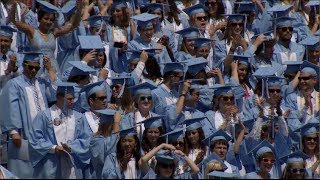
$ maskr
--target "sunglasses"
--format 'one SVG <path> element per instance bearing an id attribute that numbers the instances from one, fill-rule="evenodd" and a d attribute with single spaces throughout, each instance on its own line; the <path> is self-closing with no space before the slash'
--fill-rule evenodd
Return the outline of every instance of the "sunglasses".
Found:
<path id="1" fill-rule="evenodd" d="M 26 63 L 23 64 L 31 71 L 34 69 L 34 70 L 39 71 L 41 67 L 39 66 L 33 66 Z"/>
<path id="2" fill-rule="evenodd" d="M 98 97 L 94 97 L 97 99 L 101 101 L 103 101 L 107 99 L 107 97 L 105 96 L 102 96 Z"/>
<path id="3" fill-rule="evenodd" d="M 232 96 L 233 97 L 226 96 L 224 96 L 222 97 L 224 101 L 229 101 L 227 100 L 234 101 L 234 97 Z"/>
<path id="4" fill-rule="evenodd" d="M 179 147 L 184 146 L 184 142 L 178 141 L 174 142 L 172 142 L 173 147 L 174 146 L 179 146 L 177 145 L 181 146 Z"/>
<path id="5" fill-rule="evenodd" d="M 111 89 L 115 88 L 116 89 L 120 89 L 120 85 L 113 85 L 112 84 Z"/>
<path id="6" fill-rule="evenodd" d="M 210 6 L 208 5 L 213 6 L 217 4 L 217 2 L 205 2 L 205 6 Z"/>
<path id="7" fill-rule="evenodd" d="M 300 173 L 304 173 L 305 172 L 305 168 L 289 168 L 289 170 L 291 173 L 295 173 L 299 172 Z"/>
<path id="8" fill-rule="evenodd" d="M 307 81 L 311 79 L 310 75 L 309 77 L 300 77 L 298 78 L 300 82 L 302 80 Z"/>
<path id="9" fill-rule="evenodd" d="M 141 101 L 147 101 L 145 100 L 151 101 L 152 100 L 152 96 L 140 96 L 139 99 Z"/>
<path id="10" fill-rule="evenodd" d="M 283 27 L 279 29 L 284 32 L 285 32 L 289 30 L 291 33 L 293 31 L 293 27 Z"/>
<path id="11" fill-rule="evenodd" d="M 195 18 L 199 21 L 203 21 L 201 20 L 207 21 L 208 20 L 208 16 L 199 16 Z"/>
<path id="12" fill-rule="evenodd" d="M 309 142 L 313 140 L 315 142 L 317 142 L 319 138 L 317 137 L 306 137 L 306 141 L 310 141 Z"/>
<path id="13" fill-rule="evenodd" d="M 231 23 L 231 26 L 237 27 L 236 26 L 242 27 L 244 24 L 245 23 Z"/>
<path id="14" fill-rule="evenodd" d="M 279 93 L 282 91 L 279 89 L 268 89 L 269 93 L 276 93 L 274 92 Z"/>
<path id="15" fill-rule="evenodd" d="M 167 165 L 169 164 L 161 164 L 161 167 L 164 169 L 169 169 L 167 168 L 173 169 L 173 165 L 171 164 Z"/>
<path id="16" fill-rule="evenodd" d="M 270 162 L 272 164 L 276 163 L 275 162 L 275 160 L 274 159 L 270 159 L 264 158 L 262 159 L 264 163 L 266 163 Z"/>

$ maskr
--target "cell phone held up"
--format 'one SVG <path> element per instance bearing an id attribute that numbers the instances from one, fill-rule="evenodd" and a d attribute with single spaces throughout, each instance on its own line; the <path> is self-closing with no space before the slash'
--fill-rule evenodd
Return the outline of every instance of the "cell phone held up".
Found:
<path id="1" fill-rule="evenodd" d="M 124 44 L 123 42 L 114 42 L 114 47 L 119 48 L 123 48 Z"/>

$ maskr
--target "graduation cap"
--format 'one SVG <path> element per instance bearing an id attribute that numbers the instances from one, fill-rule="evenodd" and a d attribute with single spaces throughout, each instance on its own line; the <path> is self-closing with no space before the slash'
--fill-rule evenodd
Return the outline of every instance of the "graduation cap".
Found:
<path id="1" fill-rule="evenodd" d="M 139 94 L 151 94 L 151 92 L 152 90 L 157 88 L 158 87 L 154 84 L 152 84 L 148 82 L 146 82 L 133 86 L 129 87 L 129 88 L 134 96 L 138 95 Z"/>
<path id="2" fill-rule="evenodd" d="M 290 164 L 293 163 L 304 163 L 304 160 L 308 159 L 310 157 L 304 153 L 300 151 L 295 151 L 297 152 L 294 152 L 290 154 L 280 158 L 280 162 L 281 161 L 284 163 Z"/>
<path id="3" fill-rule="evenodd" d="M 280 17 L 275 19 L 276 22 L 275 23 L 276 28 L 287 27 L 292 27 L 293 25 L 292 21 L 296 19 L 291 17 L 286 17 L 287 16 L 283 17 Z"/>
<path id="4" fill-rule="evenodd" d="M 100 36 L 96 35 L 89 35 L 87 36 L 78 36 L 80 45 L 80 49 L 85 50 L 90 50 L 94 49 L 99 50 L 104 50 L 104 47 L 101 39 Z"/>
<path id="5" fill-rule="evenodd" d="M 145 128 L 158 128 L 162 126 L 162 118 L 166 117 L 164 116 L 156 115 L 154 116 L 153 116 L 142 121 L 137 123 L 137 124 L 141 124 L 143 123 Z"/>
<path id="6" fill-rule="evenodd" d="M 144 48 L 146 49 L 142 49 L 138 50 L 140 53 L 144 51 L 146 51 L 147 52 L 149 56 L 153 56 L 162 50 L 163 49 L 153 48 Z"/>
<path id="7" fill-rule="evenodd" d="M 118 0 L 112 3 L 114 4 L 111 5 L 111 9 L 118 8 L 126 8 L 127 6 L 126 2 L 128 1 L 126 0 Z"/>
<path id="8" fill-rule="evenodd" d="M 12 37 L 14 32 L 18 32 L 17 31 L 16 29 L 6 25 L 2 25 L 1 27 L 0 25 L 0 36 L 11 37 Z"/>
<path id="9" fill-rule="evenodd" d="M 43 53 L 39 52 L 24 52 L 21 54 L 24 54 L 23 61 L 26 62 L 24 61 L 33 62 L 37 62 L 39 63 L 42 58 Z"/>
<path id="10" fill-rule="evenodd" d="M 105 82 L 103 81 L 100 81 L 86 85 L 81 89 L 80 93 L 82 92 L 86 92 L 86 96 L 88 100 L 88 97 L 95 93 L 100 91 L 104 91 L 104 92 L 106 91 L 103 85 L 101 85 Z"/>
<path id="11" fill-rule="evenodd" d="M 78 86 L 77 85 L 76 83 L 62 82 L 57 82 L 57 89 L 56 93 L 58 94 L 59 93 L 65 94 L 63 95 L 70 94 L 74 94 L 74 87 Z"/>
<path id="12" fill-rule="evenodd" d="M 285 5 L 279 4 L 275 4 L 275 5 L 268 9 L 267 12 L 272 12 L 275 18 L 276 17 L 280 17 L 287 16 L 289 12 L 291 7 L 293 6 L 291 5 Z"/>
<path id="13" fill-rule="evenodd" d="M 254 41 L 258 36 L 260 36 L 262 33 L 264 35 L 268 42 L 269 41 L 275 39 L 273 32 L 275 31 L 265 31 L 267 32 L 262 32 L 258 34 L 253 36 Z"/>
<path id="14" fill-rule="evenodd" d="M 211 87 L 209 88 L 215 89 L 214 94 L 217 96 L 231 94 L 233 94 L 232 87 L 234 86 L 228 85 L 215 84 Z"/>
<path id="15" fill-rule="evenodd" d="M 120 131 L 119 130 L 120 137 L 129 137 L 137 134 L 136 131 L 136 126 L 132 127 L 129 128 L 125 129 L 124 129 Z"/>
<path id="16" fill-rule="evenodd" d="M 266 140 L 265 140 L 260 143 L 247 154 L 251 154 L 254 155 L 254 159 L 257 159 L 263 155 L 263 154 L 271 152 L 272 153 L 275 155 L 275 150 L 273 146 Z"/>
<path id="17" fill-rule="evenodd" d="M 137 22 L 138 27 L 140 27 L 144 29 L 145 29 L 150 26 L 152 26 L 152 20 L 158 18 L 158 16 L 153 14 L 145 13 L 137 15 L 130 17 L 133 19 L 137 21 Z"/>
<path id="18" fill-rule="evenodd" d="M 301 66 L 301 72 L 303 73 L 307 73 L 317 78 L 318 79 L 320 79 L 320 67 L 308 61 L 303 61 L 303 62 Z"/>
<path id="19" fill-rule="evenodd" d="M 48 2 L 43 0 L 37 0 L 38 4 L 39 2 L 40 7 L 39 7 L 41 11 L 45 11 L 44 12 L 52 14 L 58 12 L 59 10 L 59 8 Z"/>
<path id="20" fill-rule="evenodd" d="M 246 66 L 250 65 L 250 60 L 248 60 L 252 57 L 244 55 L 239 55 L 233 54 L 232 56 L 234 60 L 238 60 L 238 63 L 246 65 Z"/>
<path id="21" fill-rule="evenodd" d="M 99 122 L 101 124 L 112 124 L 114 121 L 114 116 L 117 111 L 116 110 L 108 109 L 103 109 L 101 110 L 94 110 L 98 113 L 100 113 L 100 117 Z"/>
<path id="22" fill-rule="evenodd" d="M 207 46 L 211 46 L 211 44 L 212 40 L 207 38 L 195 38 L 194 41 L 194 47 L 200 47 Z"/>
<path id="23" fill-rule="evenodd" d="M 186 124 L 187 128 L 186 126 L 186 131 L 190 131 L 195 130 L 202 127 L 202 125 L 201 121 L 205 119 L 207 117 L 200 115 L 196 114 L 195 117 L 194 117 L 190 119 L 185 119 L 184 124 Z"/>
<path id="24" fill-rule="evenodd" d="M 208 8 L 201 4 L 197 4 L 197 5 L 192 6 L 183 10 L 186 14 L 190 17 L 196 14 L 201 13 L 206 13 L 208 12 Z"/>
<path id="25" fill-rule="evenodd" d="M 208 147 L 216 141 L 219 140 L 224 140 L 228 142 L 231 140 L 233 139 L 226 133 L 226 132 L 221 129 L 218 130 L 210 135 L 205 139 L 203 141 Z"/>
<path id="26" fill-rule="evenodd" d="M 198 38 L 200 35 L 199 29 L 192 27 L 188 27 L 190 28 L 186 28 L 176 32 L 176 33 L 180 35 L 184 38 Z"/>
<path id="27" fill-rule="evenodd" d="M 227 168 L 228 170 L 228 168 L 220 158 L 215 152 L 212 152 L 211 154 L 204 159 L 197 165 L 199 169 L 201 169 L 203 176 L 205 173 L 205 169 L 208 164 L 212 162 L 219 162 L 221 165 L 222 166 L 222 170 L 225 171 Z"/>
<path id="28" fill-rule="evenodd" d="M 180 128 L 178 129 L 174 129 L 174 130 L 163 135 L 160 137 L 166 137 L 166 143 L 177 141 L 180 139 L 183 139 L 184 137 L 184 132 L 185 128 Z"/>
<path id="29" fill-rule="evenodd" d="M 162 71 L 162 75 L 163 75 L 168 72 L 176 72 L 180 73 L 178 72 L 184 73 L 184 67 L 181 62 L 168 62 L 170 63 L 165 63 Z"/>
<path id="30" fill-rule="evenodd" d="M 295 73 L 299 71 L 300 71 L 300 67 L 303 62 L 304 61 L 286 61 L 282 62 L 282 65 L 287 67 L 286 68 L 285 73 Z"/>
<path id="31" fill-rule="evenodd" d="M 309 36 L 304 39 L 297 44 L 299 44 L 304 45 L 306 49 L 306 60 L 309 61 L 308 52 L 308 50 L 312 50 L 313 51 L 319 48 L 320 48 L 320 38 L 316 36 L 312 36 L 314 35 L 310 36 Z"/>
<path id="32" fill-rule="evenodd" d="M 87 19 L 84 21 L 88 21 L 88 22 L 91 28 L 92 27 L 98 27 L 102 28 L 102 27 L 105 23 L 106 20 L 107 22 L 110 17 L 111 16 L 102 16 L 98 15 L 94 15 L 92 16 L 91 16 Z"/>
<path id="33" fill-rule="evenodd" d="M 243 121 L 242 120 L 242 124 L 249 130 L 249 133 L 252 129 L 255 121 L 255 119 L 247 119 Z M 238 124 L 240 123 L 236 123 L 235 126 L 236 133 L 237 132 L 243 130 L 241 129 L 242 127 Z"/>
<path id="34" fill-rule="evenodd" d="M 239 2 L 235 2 L 235 4 L 238 4 L 237 13 L 256 11 L 257 9 L 255 3 L 254 3 L 251 1 L 243 1 Z"/>
<path id="35" fill-rule="evenodd" d="M 172 154 L 167 150 L 164 150 L 163 149 L 159 150 L 156 154 L 155 157 L 157 161 L 158 162 L 164 164 L 172 164 L 174 159 Z"/>
<path id="36" fill-rule="evenodd" d="M 246 21 L 246 16 L 248 15 L 242 14 L 224 14 L 225 17 L 227 17 L 227 21 L 232 23 L 233 22 L 241 21 L 244 22 Z"/>
<path id="37" fill-rule="evenodd" d="M 61 9 L 61 12 L 66 15 L 68 16 L 72 14 L 73 14 L 76 9 L 76 1 L 74 0 L 70 0 L 72 1 L 68 1 Z"/>
<path id="38" fill-rule="evenodd" d="M 159 3 L 146 3 L 148 4 L 144 4 L 144 7 L 149 11 L 147 12 L 152 12 L 156 10 L 160 10 L 160 11 L 164 12 L 164 6 L 168 6 L 170 5 Z"/>
<path id="39" fill-rule="evenodd" d="M 70 63 L 73 67 L 70 72 L 69 77 L 77 76 L 82 75 L 88 75 L 97 71 L 86 64 L 80 61 L 69 61 L 69 65 Z"/>
<path id="40" fill-rule="evenodd" d="M 126 80 L 131 79 L 131 75 L 127 73 L 120 73 L 120 74 L 113 76 L 115 77 L 110 77 L 110 78 L 112 82 L 112 84 L 124 84 Z"/>
<path id="41" fill-rule="evenodd" d="M 320 7 L 320 3 L 319 0 L 311 0 L 306 4 L 304 5 L 311 8 L 313 8 L 315 13 L 318 12 L 316 10 L 317 6 Z"/>
<path id="42" fill-rule="evenodd" d="M 239 177 L 234 173 L 230 173 L 219 171 L 213 171 L 209 173 L 208 172 L 208 176 L 211 180 L 211 178 L 216 179 L 236 179 Z"/>
<path id="43" fill-rule="evenodd" d="M 309 119 L 308 123 L 305 124 L 295 130 L 295 132 L 300 132 L 301 134 L 301 136 L 311 135 L 314 134 L 319 133 L 319 119 L 315 118 L 317 117 L 313 117 Z"/>
<path id="44" fill-rule="evenodd" d="M 199 58 L 194 58 L 186 60 L 186 64 L 188 68 L 187 72 L 188 71 L 192 76 L 194 76 L 200 71 L 203 69 L 204 69 L 208 62 L 208 60 L 202 57 L 197 57 Z"/>
<path id="45" fill-rule="evenodd" d="M 141 51 L 133 50 L 129 51 L 126 51 L 126 53 L 128 60 L 129 63 L 139 61 L 140 59 Z"/>

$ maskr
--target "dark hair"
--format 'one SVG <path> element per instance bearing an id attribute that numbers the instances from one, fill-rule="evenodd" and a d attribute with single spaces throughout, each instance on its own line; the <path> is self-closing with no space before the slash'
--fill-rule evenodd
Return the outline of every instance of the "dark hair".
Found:
<path id="1" fill-rule="evenodd" d="M 201 127 L 197 129 L 196 130 L 198 131 L 199 135 L 200 146 L 203 152 L 206 154 L 206 145 L 201 141 L 205 139 L 204 133 Z M 185 151 L 187 155 L 190 153 L 191 147 L 192 146 L 188 138 L 187 137 L 187 132 L 189 131 L 187 131 L 185 136 L 186 144 L 185 142 L 186 146 L 185 145 L 186 150 Z"/>
<path id="2" fill-rule="evenodd" d="M 203 79 L 203 80 L 196 82 L 201 85 L 206 85 L 207 83 L 207 81 L 208 77 L 206 71 L 205 73 L 205 69 L 200 70 L 196 75 L 192 76 L 194 75 L 191 75 L 187 70 L 185 77 L 185 79 Z"/>
<path id="3" fill-rule="evenodd" d="M 292 163 L 287 163 L 282 175 L 281 179 L 295 179 L 294 174 L 293 176 L 289 170 L 291 168 L 292 164 Z M 305 171 L 303 177 L 303 179 L 306 179 L 306 170 Z M 304 160 L 303 165 L 305 169 L 306 169 L 306 163 Z"/>
<path id="4" fill-rule="evenodd" d="M 123 139 L 126 137 L 120 137 L 120 138 L 117 144 L 116 149 L 116 154 L 117 160 L 120 166 L 120 170 L 123 171 L 124 171 L 128 168 L 127 167 L 128 162 L 124 160 L 124 151 L 121 147 L 122 138 Z M 137 143 L 135 148 L 134 149 L 133 155 L 136 161 L 136 168 L 139 169 L 139 167 L 138 163 L 141 157 L 140 151 L 140 147 L 139 140 L 137 136 L 138 135 L 134 135 L 135 142 Z"/>
<path id="5" fill-rule="evenodd" d="M 306 135 L 302 137 L 302 149 L 305 154 L 305 144 L 306 140 L 305 140 L 307 135 Z M 318 145 L 316 146 L 315 151 L 314 153 L 317 154 L 319 153 L 319 145 L 320 141 L 319 140 L 319 136 L 317 132 L 318 142 L 317 140 Z"/>
<path id="6" fill-rule="evenodd" d="M 218 139 L 220 140 L 216 140 L 213 144 L 210 145 L 210 149 L 212 149 L 217 145 L 226 145 L 227 147 L 227 151 L 229 149 L 229 145 L 227 141 L 222 139 Z"/>
<path id="7" fill-rule="evenodd" d="M 159 169 L 160 167 L 160 166 L 164 165 L 164 163 L 158 162 L 157 161 L 155 168 L 155 173 L 157 174 L 157 178 L 155 179 L 159 179 L 162 177 L 159 177 L 160 173 Z M 172 161 L 173 163 L 169 165 L 173 166 L 172 170 L 172 174 L 170 175 L 170 179 L 173 179 L 175 174 L 176 164 L 175 165 L 174 161 Z"/>
<path id="8" fill-rule="evenodd" d="M 123 8 L 121 8 L 123 15 L 124 18 L 123 21 L 120 22 L 123 24 L 119 25 L 123 27 L 127 27 L 129 26 L 130 18 L 127 16 L 126 9 L 124 6 Z M 115 22 L 112 16 L 112 12 L 113 12 L 115 8 L 111 8 L 113 9 L 110 8 L 110 12 L 111 17 L 109 23 L 110 25 L 114 26 L 115 24 Z"/>
<path id="9" fill-rule="evenodd" d="M 165 80 L 167 80 L 171 75 L 176 76 L 180 74 L 179 72 L 171 71 L 164 73 L 163 78 Z"/>
<path id="10" fill-rule="evenodd" d="M 153 56 L 149 56 L 148 59 L 145 64 L 145 67 L 148 74 L 145 74 L 143 71 L 143 75 L 147 78 L 154 81 L 155 80 L 162 77 L 160 69 L 160 67 L 157 61 Z"/>
<path id="11" fill-rule="evenodd" d="M 78 84 L 80 81 L 85 79 L 90 75 L 77 75 L 75 76 L 70 76 L 67 81 L 69 82 L 73 82 Z"/>
<path id="12" fill-rule="evenodd" d="M 147 132 L 149 129 L 150 128 L 145 128 L 144 132 L 143 133 L 141 144 L 141 146 L 142 150 L 146 153 L 153 149 L 153 147 L 151 147 L 151 145 L 147 137 Z M 165 141 L 164 137 L 159 137 L 157 141 L 157 145 L 161 145 L 160 144 L 165 142 Z M 159 132 L 160 136 L 164 133 L 163 129 L 162 127 L 158 127 Z"/>
<path id="13" fill-rule="evenodd" d="M 49 13 L 39 9 L 37 12 L 38 22 L 40 22 L 43 17 L 47 14 L 54 14 L 54 19 L 55 21 L 56 17 L 55 13 Z"/>

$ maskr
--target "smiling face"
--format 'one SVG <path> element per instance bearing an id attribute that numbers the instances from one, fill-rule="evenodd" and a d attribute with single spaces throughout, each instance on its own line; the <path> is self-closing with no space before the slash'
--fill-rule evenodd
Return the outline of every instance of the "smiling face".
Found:
<path id="1" fill-rule="evenodd" d="M 153 26 L 149 26 L 145 28 L 139 27 L 138 26 L 138 31 L 140 35 L 140 38 L 144 41 L 148 43 L 150 43 L 152 40 L 152 38 L 154 34 L 154 30 Z"/>
<path id="2" fill-rule="evenodd" d="M 317 82 L 317 78 L 308 73 L 301 73 L 299 77 L 299 89 L 303 91 L 312 91 Z"/>
<path id="3" fill-rule="evenodd" d="M 127 137 L 121 138 L 121 149 L 125 151 L 124 152 L 127 154 L 131 154 L 132 156 L 137 145 L 137 143 L 134 137 L 135 136 L 129 136 Z"/>
<path id="4" fill-rule="evenodd" d="M 242 20 L 238 20 L 240 21 L 235 21 L 229 22 L 230 24 L 232 35 L 241 35 L 244 29 L 244 24 Z"/>
<path id="5" fill-rule="evenodd" d="M 239 62 L 238 69 L 238 77 L 241 82 L 242 82 L 246 79 L 248 72 L 248 66 L 243 64 L 240 64 Z"/>
<path id="6" fill-rule="evenodd" d="M 146 132 L 146 136 L 148 141 L 152 144 L 157 144 L 158 140 L 160 136 L 160 132 L 159 128 L 149 128 L 145 130 Z"/>
<path id="7" fill-rule="evenodd" d="M 311 135 L 307 135 L 303 137 L 303 148 L 308 150 L 311 151 L 315 151 L 318 145 L 319 141 L 319 136 L 316 134 L 309 134 Z"/>
<path id="8" fill-rule="evenodd" d="M 107 100 L 106 92 L 102 91 L 97 91 L 99 92 L 96 92 L 94 97 L 89 99 L 90 106 L 92 110 L 96 110 L 105 109 L 107 107 L 106 98 Z"/>
<path id="9" fill-rule="evenodd" d="M 275 157 L 273 153 L 266 153 L 264 154 L 259 157 L 259 161 L 258 163 L 259 167 L 262 172 L 268 172 L 268 174 L 271 170 L 275 162 Z"/>
<path id="10" fill-rule="evenodd" d="M 40 63 L 38 62 L 25 61 L 23 64 L 23 70 L 24 75 L 31 79 L 35 77 L 37 74 L 40 68 Z"/>
<path id="11" fill-rule="evenodd" d="M 137 103 L 139 111 L 142 111 L 147 112 L 151 110 L 153 103 L 152 96 L 149 94 L 139 94 L 137 99 Z"/>
<path id="12" fill-rule="evenodd" d="M 200 140 L 200 135 L 197 129 L 195 130 L 191 130 L 186 132 L 186 136 L 188 140 L 191 145 L 195 145 L 199 144 Z"/>
<path id="13" fill-rule="evenodd" d="M 39 28 L 41 28 L 47 31 L 49 31 L 53 27 L 55 19 L 55 15 L 53 14 L 45 13 L 41 18 L 39 22 L 40 24 L 39 23 Z"/>
<path id="14" fill-rule="evenodd" d="M 282 26 L 284 27 L 277 28 L 277 35 L 279 36 L 279 40 L 283 41 L 287 41 L 291 40 L 293 32 L 293 27 L 289 26 Z"/>
<path id="15" fill-rule="evenodd" d="M 304 166 L 304 163 L 291 163 L 287 165 L 288 167 L 287 166 L 288 178 L 291 179 L 306 179 L 304 178 L 305 176 L 305 172 L 306 170 Z"/>
<path id="16" fill-rule="evenodd" d="M 10 37 L 8 37 L 0 35 L 0 49 L 1 53 L 6 54 L 10 48 L 12 42 L 12 38 Z"/>

